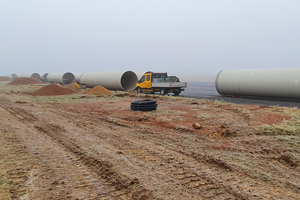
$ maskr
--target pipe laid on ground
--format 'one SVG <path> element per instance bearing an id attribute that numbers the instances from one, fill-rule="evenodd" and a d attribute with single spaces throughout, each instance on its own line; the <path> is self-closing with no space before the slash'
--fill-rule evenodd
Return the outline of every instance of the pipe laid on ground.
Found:
<path id="1" fill-rule="evenodd" d="M 300 99 L 300 69 L 262 69 L 260 70 L 223 70 L 218 73 L 216 77 L 215 82 L 216 89 L 220 95 L 246 96 L 272 97 L 274 98 L 292 98 Z"/>
<path id="2" fill-rule="evenodd" d="M 135 72 L 137 76 L 138 80 L 142 79 L 140 78 L 147 72 Z"/>
<path id="3" fill-rule="evenodd" d="M 137 76 L 134 72 L 130 71 L 126 71 L 124 72 L 86 72 L 81 75 L 80 79 L 80 83 L 85 85 L 90 88 L 96 86 L 102 86 L 110 90 L 117 90 L 132 91 L 135 89 L 137 81 Z"/>
<path id="4" fill-rule="evenodd" d="M 15 73 L 11 74 L 11 78 L 14 79 L 18 78 L 17 74 L 13 74 Z"/>
<path id="5" fill-rule="evenodd" d="M 48 73 L 45 73 L 42 77 L 41 80 L 46 83 L 49 81 L 47 79 Z"/>
<path id="6" fill-rule="evenodd" d="M 83 73 L 73 73 L 75 77 L 75 82 L 80 84 L 80 78 Z"/>
<path id="7" fill-rule="evenodd" d="M 50 83 L 58 83 L 67 85 L 73 83 L 73 82 L 75 79 L 75 78 L 74 74 L 73 74 L 69 72 L 65 73 L 48 73 L 47 77 L 47 81 Z"/>
<path id="8" fill-rule="evenodd" d="M 34 78 L 35 78 L 40 80 L 41 78 L 40 74 L 36 73 L 31 73 L 33 74 L 22 74 L 22 78 L 23 77 L 31 78 L 29 77 Z"/>

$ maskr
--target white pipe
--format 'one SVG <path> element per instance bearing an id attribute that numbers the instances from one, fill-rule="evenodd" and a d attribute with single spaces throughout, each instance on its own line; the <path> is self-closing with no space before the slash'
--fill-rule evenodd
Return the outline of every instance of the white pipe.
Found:
<path id="1" fill-rule="evenodd" d="M 48 81 L 47 79 L 48 73 L 45 73 L 42 77 L 42 82 L 43 80 L 46 84 Z"/>
<path id="2" fill-rule="evenodd" d="M 80 79 L 80 83 L 85 85 L 90 88 L 96 86 L 102 86 L 110 90 L 118 90 L 131 91 L 135 89 L 137 81 L 137 76 L 134 72 L 130 71 L 125 71 L 127 72 L 86 72 L 82 74 Z"/>
<path id="3" fill-rule="evenodd" d="M 140 78 L 147 72 L 135 72 L 137 76 L 138 80 L 142 79 Z"/>
<path id="4" fill-rule="evenodd" d="M 11 78 L 14 79 L 18 78 L 18 76 L 17 75 L 13 73 L 12 75 L 11 73 Z"/>
<path id="5" fill-rule="evenodd" d="M 83 73 L 72 73 L 74 74 L 76 83 L 79 83 L 80 85 L 80 78 Z"/>
<path id="6" fill-rule="evenodd" d="M 56 83 L 65 84 L 65 85 L 73 83 L 74 79 L 75 81 L 75 77 L 72 73 L 68 72 L 66 73 L 49 73 L 47 76 L 47 81 L 50 83 Z"/>
<path id="7" fill-rule="evenodd" d="M 33 74 L 22 74 L 22 77 L 27 77 L 28 78 L 33 77 L 31 78 L 41 79 L 41 78 L 40 74 L 36 73 L 31 73 Z"/>
<path id="8" fill-rule="evenodd" d="M 215 83 L 216 88 L 218 92 L 222 95 L 249 96 L 271 97 L 278 98 L 300 98 L 300 69 L 262 69 L 260 70 L 224 70 L 219 72 L 216 78 Z"/>

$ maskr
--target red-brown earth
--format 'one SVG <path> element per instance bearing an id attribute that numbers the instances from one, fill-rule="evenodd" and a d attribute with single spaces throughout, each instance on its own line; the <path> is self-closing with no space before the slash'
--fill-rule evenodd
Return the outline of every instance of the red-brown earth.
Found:
<path id="1" fill-rule="evenodd" d="M 199 199 L 300 199 L 300 167 L 299 112 L 297 108 L 285 108 L 250 105 L 238 105 L 215 101 L 189 99 L 183 98 L 120 92 L 115 92 L 109 95 L 86 95 L 84 90 L 74 96 L 60 95 L 55 99 L 44 96 L 38 98 L 25 92 L 14 92 L 4 86 L 0 93 L 0 114 L 1 118 L 0 129 L 0 177 L 0 199 Z M 156 99 L 158 104 L 157 110 L 148 112 L 134 111 L 130 110 L 130 102 L 140 99 Z"/>

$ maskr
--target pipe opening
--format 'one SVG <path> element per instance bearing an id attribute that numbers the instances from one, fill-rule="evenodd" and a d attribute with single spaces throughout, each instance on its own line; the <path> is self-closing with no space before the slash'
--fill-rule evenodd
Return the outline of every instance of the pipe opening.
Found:
<path id="1" fill-rule="evenodd" d="M 47 79 L 48 73 L 45 73 L 42 77 L 42 79 L 45 83 L 49 81 Z"/>
<path id="2" fill-rule="evenodd" d="M 33 73 L 31 76 L 32 78 L 41 79 L 41 78 L 40 74 L 36 73 Z"/>
<path id="3" fill-rule="evenodd" d="M 62 78 L 63 83 L 67 85 L 73 83 L 73 82 L 75 79 L 75 78 L 74 74 L 73 74 L 69 72 L 68 72 L 64 74 Z"/>
<path id="4" fill-rule="evenodd" d="M 14 79 L 18 78 L 19 77 L 15 74 L 11 74 L 11 78 Z"/>
<path id="5" fill-rule="evenodd" d="M 130 71 L 126 71 L 122 76 L 120 81 L 121 83 L 121 85 L 125 92 L 126 91 L 133 91 L 135 89 L 136 85 L 138 79 L 136 74 L 134 72 Z"/>

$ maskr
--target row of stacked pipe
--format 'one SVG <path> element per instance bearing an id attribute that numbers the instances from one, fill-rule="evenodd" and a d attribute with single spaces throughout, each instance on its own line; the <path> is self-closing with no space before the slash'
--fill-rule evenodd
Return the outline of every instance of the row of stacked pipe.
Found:
<path id="1" fill-rule="evenodd" d="M 63 85 L 67 85 L 73 83 L 74 81 L 79 84 L 84 85 L 89 88 L 97 86 L 102 86 L 110 90 L 115 90 L 132 91 L 135 89 L 137 81 L 143 73 L 137 73 L 130 71 L 126 71 L 124 72 L 95 72 L 73 73 L 69 72 L 63 73 L 45 73 L 42 77 L 39 73 L 26 74 L 22 74 L 21 77 L 29 77 L 39 79 L 45 82 L 52 83 L 58 83 Z M 17 78 L 17 75 L 13 74 L 10 76 L 14 79 Z"/>
<path id="2" fill-rule="evenodd" d="M 251 96 L 283 98 L 300 99 L 300 68 L 296 68 L 292 69 L 265 69 L 243 70 L 223 70 L 218 73 L 215 80 L 215 86 L 218 93 L 222 95 L 245 96 Z M 131 91 L 135 89 L 137 80 L 140 78 L 143 73 L 137 73 L 130 71 L 124 72 L 88 72 L 75 74 L 69 73 L 50 73 L 44 74 L 42 79 L 38 73 L 22 75 L 24 77 L 35 77 L 46 82 L 54 83 L 69 84 L 75 81 L 80 84 L 84 84 L 88 87 L 93 87 L 99 85 L 111 90 L 120 90 Z"/>

